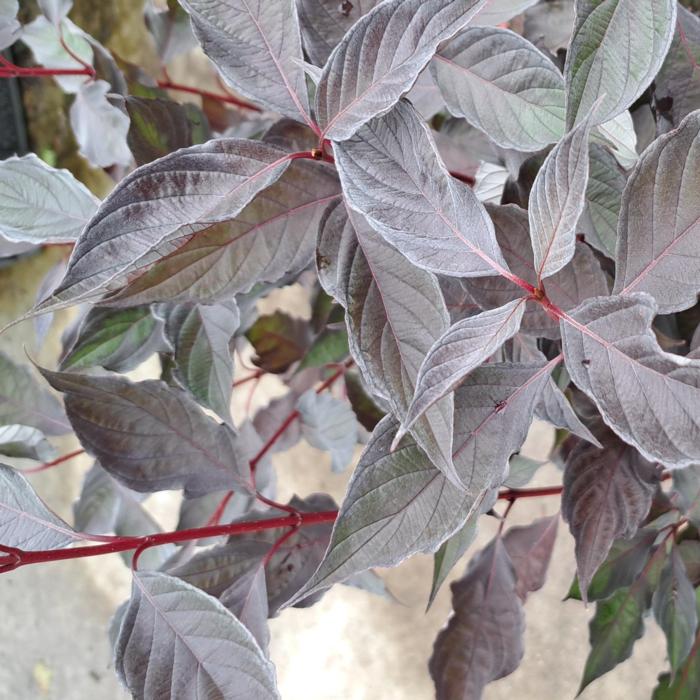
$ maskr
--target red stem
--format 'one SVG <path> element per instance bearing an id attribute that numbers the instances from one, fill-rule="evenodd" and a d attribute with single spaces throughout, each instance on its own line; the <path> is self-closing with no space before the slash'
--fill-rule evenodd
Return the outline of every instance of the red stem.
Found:
<path id="1" fill-rule="evenodd" d="M 475 177 L 456 171 L 450 171 L 450 175 L 456 179 L 466 184 L 470 187 L 474 187 L 476 183 Z"/>
<path id="2" fill-rule="evenodd" d="M 87 557 L 147 548 L 166 544 L 182 542 L 226 535 L 230 536 L 286 527 L 300 527 L 334 521 L 338 515 L 336 510 L 313 513 L 292 514 L 288 516 L 256 521 L 223 525 L 201 527 L 174 532 L 160 533 L 138 537 L 115 537 L 108 543 L 55 550 L 26 551 L 0 545 L 0 551 L 5 552 L 7 556 L 0 558 L 0 573 L 12 570 L 24 565 Z"/>
<path id="3" fill-rule="evenodd" d="M 232 387 L 233 388 L 240 386 L 249 382 L 260 378 L 265 374 L 265 370 L 256 370 L 254 373 L 244 378 L 237 380 L 233 382 Z"/>
<path id="4" fill-rule="evenodd" d="M 61 464 L 77 456 L 85 453 L 85 449 L 79 449 L 64 455 L 54 460 L 32 468 L 21 471 L 26 474 L 36 473 L 44 471 Z"/>
<path id="5" fill-rule="evenodd" d="M 21 67 L 10 64 L 0 66 L 0 78 L 17 78 L 32 77 L 55 76 L 70 76 L 85 75 L 89 77 L 93 77 L 94 73 L 86 68 L 66 69 L 51 69 L 36 67 Z"/>
<path id="6" fill-rule="evenodd" d="M 222 103 L 231 104 L 243 109 L 256 112 L 263 111 L 258 107 L 245 101 L 231 95 L 227 95 L 213 92 L 190 86 L 185 85 L 168 80 L 158 80 L 157 85 L 164 89 L 168 89 L 196 95 L 214 100 Z"/>

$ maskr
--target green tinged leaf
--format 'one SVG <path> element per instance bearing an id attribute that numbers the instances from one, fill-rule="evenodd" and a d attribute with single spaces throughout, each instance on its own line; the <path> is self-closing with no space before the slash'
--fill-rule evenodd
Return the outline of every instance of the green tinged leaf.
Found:
<path id="1" fill-rule="evenodd" d="M 164 156 L 176 150 L 204 142 L 210 137 L 209 126 L 206 117 L 199 108 L 192 104 L 183 105 L 167 99 L 129 96 L 125 98 L 125 105 L 131 120 L 126 140 L 138 166 Z"/>
<path id="2" fill-rule="evenodd" d="M 98 366 L 118 372 L 125 372 L 134 368 L 164 345 L 162 320 L 155 317 L 148 306 L 141 306 L 124 309 L 115 309 L 95 307 L 90 310 L 83 321 L 77 338 L 68 353 L 63 359 L 60 366 L 64 370 L 77 371 Z"/>
<path id="3" fill-rule="evenodd" d="M 666 672 L 659 677 L 659 683 L 653 692 L 652 700 L 696 700 L 700 695 L 700 631 L 698 631 L 694 640 L 693 645 L 687 658 L 673 678 Z M 696 588 L 695 595 L 696 615 L 700 618 L 700 588 Z"/>
<path id="4" fill-rule="evenodd" d="M 654 595 L 653 604 L 655 618 L 665 633 L 667 641 L 667 651 L 673 675 L 675 674 L 691 650 L 695 637 L 698 620 L 695 601 L 695 592 L 686 572 L 683 560 L 674 546 L 661 574 L 659 586 Z"/>
<path id="5" fill-rule="evenodd" d="M 565 73 L 568 92 L 567 109 L 567 127 L 571 128 L 580 121 L 599 97 L 604 97 L 596 116 L 596 123 L 603 123 L 615 117 L 629 107 L 651 82 L 661 65 L 672 41 L 676 18 L 676 0 L 577 0 L 574 32 L 568 52 Z"/>
<path id="6" fill-rule="evenodd" d="M 664 546 L 659 546 L 634 583 L 628 588 L 620 589 L 611 597 L 596 603 L 596 612 L 589 625 L 591 650 L 587 659 L 580 688 L 579 693 L 593 681 L 614 668 L 620 663 L 630 657 L 635 642 L 643 635 L 644 629 L 643 615 L 650 607 L 654 590 L 657 586 L 665 555 Z"/>
<path id="7" fill-rule="evenodd" d="M 430 608 L 440 588 L 455 565 L 466 552 L 473 542 L 477 534 L 478 517 L 472 516 L 467 521 L 464 526 L 441 545 L 439 549 L 434 555 L 432 584 L 427 607 Z"/>
<path id="8" fill-rule="evenodd" d="M 607 558 L 600 566 L 596 572 L 588 588 L 587 597 L 589 601 L 597 601 L 605 599 L 621 588 L 628 587 L 634 582 L 648 560 L 658 533 L 654 530 L 646 529 L 638 532 L 633 538 L 617 540 L 612 546 Z M 566 599 L 583 600 L 577 577 L 573 582 Z"/>
<path id="9" fill-rule="evenodd" d="M 253 359 L 254 364 L 268 372 L 283 373 L 294 363 L 302 359 L 311 341 L 311 336 L 308 322 L 302 319 L 292 317 L 281 311 L 277 311 L 272 314 L 262 316 L 247 330 L 246 337 L 254 347 L 256 355 Z"/>

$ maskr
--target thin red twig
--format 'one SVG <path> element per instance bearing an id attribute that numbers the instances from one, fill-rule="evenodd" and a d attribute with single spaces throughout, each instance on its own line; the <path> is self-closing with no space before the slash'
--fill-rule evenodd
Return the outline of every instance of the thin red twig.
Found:
<path id="1" fill-rule="evenodd" d="M 85 449 L 79 449 L 62 456 L 54 460 L 29 469 L 22 470 L 22 473 L 29 474 L 41 472 L 59 465 L 77 456 L 85 453 Z"/>
<path id="2" fill-rule="evenodd" d="M 221 103 L 230 104 L 250 111 L 259 112 L 263 111 L 259 107 L 231 95 L 218 93 L 174 82 L 169 80 L 158 80 L 157 85 L 162 88 L 188 93 L 211 99 Z"/>
<path id="3" fill-rule="evenodd" d="M 287 516 L 256 521 L 204 527 L 164 533 L 159 533 L 138 537 L 115 537 L 109 542 L 103 544 L 83 546 L 65 549 L 30 551 L 0 545 L 0 552 L 4 552 L 5 556 L 0 558 L 0 573 L 13 570 L 26 565 L 94 556 L 134 550 L 144 550 L 151 547 L 167 544 L 221 536 L 230 536 L 288 527 L 300 527 L 334 521 L 337 516 L 337 510 L 312 513 L 291 514 Z"/>

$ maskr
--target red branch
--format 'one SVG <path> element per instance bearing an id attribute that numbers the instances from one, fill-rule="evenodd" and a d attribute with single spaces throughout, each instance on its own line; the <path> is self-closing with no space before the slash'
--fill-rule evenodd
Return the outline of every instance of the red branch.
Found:
<path id="1" fill-rule="evenodd" d="M 230 104 L 250 111 L 259 112 L 263 111 L 258 107 L 232 95 L 217 93 L 190 86 L 185 85 L 168 80 L 158 80 L 157 85 L 164 89 L 168 89 L 187 93 L 214 100 L 221 103 Z"/>
<path id="2" fill-rule="evenodd" d="M 26 470 L 22 470 L 22 473 L 26 474 L 37 473 L 50 469 L 72 459 L 77 456 L 85 453 L 85 449 L 79 449 L 64 455 L 54 460 Z"/>
<path id="3" fill-rule="evenodd" d="M 286 527 L 299 527 L 335 521 L 337 514 L 337 510 L 312 513 L 291 514 L 287 516 L 256 521 L 224 525 L 208 526 L 172 532 L 160 533 L 138 537 L 113 537 L 109 543 L 54 550 L 26 551 L 0 545 L 0 551 L 7 555 L 0 558 L 0 574 L 26 565 L 101 555 L 134 550 L 140 550 L 161 545 L 220 536 L 230 536 Z"/>
<path id="4" fill-rule="evenodd" d="M 72 69 L 64 68 L 56 69 L 40 67 L 23 67 L 15 65 L 0 55 L 0 78 L 20 78 L 33 77 L 56 76 L 74 76 L 83 75 L 93 78 L 95 75 L 95 69 L 76 57 L 76 61 L 83 64 L 83 67 Z"/>

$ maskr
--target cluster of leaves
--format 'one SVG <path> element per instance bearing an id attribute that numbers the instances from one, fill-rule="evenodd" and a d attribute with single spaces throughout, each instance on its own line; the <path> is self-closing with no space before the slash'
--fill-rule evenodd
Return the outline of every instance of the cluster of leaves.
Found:
<path id="1" fill-rule="evenodd" d="M 78 304 L 88 308 L 68 335 L 58 371 L 40 370 L 46 382 L 63 395 L 63 406 L 27 369 L 0 358 L 0 453 L 43 460 L 52 455 L 46 436 L 72 430 L 96 462 L 86 478 L 71 528 L 47 509 L 16 469 L 0 469 L 0 569 L 92 537 L 120 543 L 158 528 L 141 505 L 142 493 L 182 489 L 179 533 L 217 522 L 246 524 L 228 539 L 197 538 L 196 546 L 152 548 L 147 538 L 133 559 L 133 594 L 113 622 L 117 673 L 136 698 L 277 697 L 265 620 L 290 605 L 309 605 L 336 582 L 383 590 L 371 568 L 393 566 L 417 552 L 435 553 L 432 598 L 474 539 L 479 516 L 493 511 L 500 493 L 512 503 L 540 465 L 518 455 L 534 416 L 559 428 L 553 459 L 563 468 L 562 513 L 576 541 L 577 577 L 568 596 L 596 602 L 582 688 L 630 656 L 650 609 L 666 635 L 670 671 L 661 675 L 654 699 L 700 696 L 700 305 L 700 18 L 672 0 L 383 0 L 265 0 L 184 0 L 148 17 L 163 64 L 199 43 L 243 108 L 203 110 L 174 102 L 144 72 L 113 56 L 66 19 L 71 0 L 43 1 L 44 15 L 23 28 L 15 21 L 16 3 L 0 4 L 0 41 L 25 41 L 41 64 L 59 68 L 92 65 L 94 76 L 56 76 L 65 90 L 76 94 L 70 117 L 84 156 L 98 166 L 122 164 L 131 170 L 100 203 L 75 178 L 29 154 L 0 163 L 0 233 L 10 241 L 75 244 L 68 264 L 47 284 L 30 317 Z M 524 599 L 544 584 L 559 515 L 505 531 L 505 512 L 497 535 L 452 586 L 454 614 L 438 637 L 429 666 L 439 699 L 480 698 L 485 685 L 514 671 L 523 656 Z M 347 467 L 358 442 L 366 443 L 338 512 L 325 494 L 277 504 L 270 454 L 303 439 L 330 453 L 334 470 Z M 258 372 L 279 374 L 289 392 L 241 424 L 232 419 L 233 350 L 252 344 Z M 291 282 L 306 284 L 313 304 L 310 321 L 257 312 L 256 300 Z M 157 352 L 162 379 L 136 382 L 121 376 Z M 342 377 L 347 390 L 341 398 L 322 392 Z M 264 525 L 291 513 L 296 520 L 283 528 Z"/>

